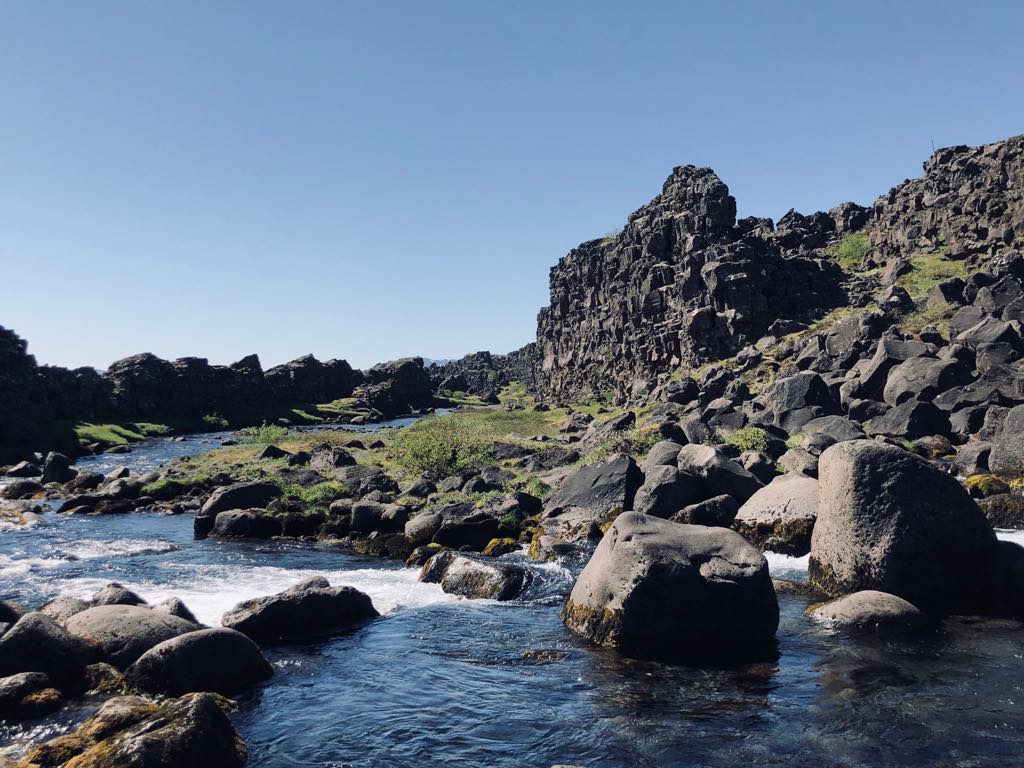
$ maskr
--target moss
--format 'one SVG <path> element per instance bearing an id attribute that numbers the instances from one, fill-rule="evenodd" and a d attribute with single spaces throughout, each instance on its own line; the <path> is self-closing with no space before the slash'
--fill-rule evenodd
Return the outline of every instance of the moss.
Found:
<path id="1" fill-rule="evenodd" d="M 512 552 L 516 551 L 520 548 L 517 539 L 511 538 L 496 538 L 487 543 L 481 554 L 490 557 L 495 557 Z"/>
<path id="2" fill-rule="evenodd" d="M 1000 494 L 1008 494 L 1011 490 L 1010 485 L 1003 480 L 995 476 L 986 474 L 978 474 L 967 478 L 965 484 L 972 497 L 977 498 L 984 498 Z"/>
<path id="3" fill-rule="evenodd" d="M 918 255 L 911 258 L 912 271 L 897 278 L 897 284 L 908 292 L 914 298 L 921 298 L 933 287 L 939 283 L 952 278 L 959 278 L 963 279 L 967 277 L 967 270 L 965 262 L 949 260 L 945 256 L 942 249 Z"/>
<path id="4" fill-rule="evenodd" d="M 114 424 L 104 424 L 78 423 L 74 429 L 80 443 L 86 444 L 99 443 L 105 446 L 113 446 L 126 445 L 132 442 L 143 440 L 145 436 L 142 432 Z"/>
<path id="5" fill-rule="evenodd" d="M 164 501 L 173 499 L 188 493 L 191 489 L 195 487 L 194 483 L 178 480 L 165 476 L 143 486 L 141 490 L 142 495 L 151 497 L 160 501 Z"/>

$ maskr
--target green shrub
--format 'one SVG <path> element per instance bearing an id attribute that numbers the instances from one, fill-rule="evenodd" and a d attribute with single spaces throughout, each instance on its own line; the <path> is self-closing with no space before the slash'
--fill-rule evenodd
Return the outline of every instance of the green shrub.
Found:
<path id="1" fill-rule="evenodd" d="M 432 416 L 423 419 L 397 433 L 390 448 L 391 459 L 408 471 L 419 473 L 429 471 L 445 475 L 480 469 L 493 463 L 489 453 L 490 441 L 483 436 L 481 430 L 458 416 Z"/>
<path id="2" fill-rule="evenodd" d="M 240 442 L 247 444 L 258 444 L 262 445 L 275 444 L 285 439 L 289 433 L 286 427 L 265 423 L 259 427 L 250 427 L 239 431 Z"/>
<path id="3" fill-rule="evenodd" d="M 768 434 L 764 429 L 757 427 L 747 427 L 730 432 L 724 434 L 724 442 L 731 444 L 743 450 L 753 450 L 763 453 L 767 453 L 768 443 Z"/>
<path id="4" fill-rule="evenodd" d="M 870 249 L 870 240 L 866 234 L 847 234 L 840 242 L 835 252 L 835 258 L 841 267 L 848 270 L 860 267 L 864 257 Z"/>
<path id="5" fill-rule="evenodd" d="M 215 430 L 225 430 L 229 428 L 229 422 L 223 417 L 218 414 L 210 414 L 202 417 L 201 420 L 205 426 Z"/>
<path id="6" fill-rule="evenodd" d="M 340 481 L 325 481 L 302 489 L 296 493 L 308 506 L 327 506 L 332 502 L 340 498 L 350 497 L 353 491 L 344 483 Z"/>

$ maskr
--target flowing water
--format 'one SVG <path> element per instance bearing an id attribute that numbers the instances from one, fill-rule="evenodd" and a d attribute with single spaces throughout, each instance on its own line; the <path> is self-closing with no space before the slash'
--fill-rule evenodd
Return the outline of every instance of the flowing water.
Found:
<path id="1" fill-rule="evenodd" d="M 538 575 L 524 600 L 504 604 L 455 598 L 416 580 L 416 570 L 312 543 L 193 541 L 190 517 L 143 514 L 94 518 L 46 514 L 40 526 L 0 532 L 0 596 L 34 605 L 55 595 L 88 596 L 109 581 L 121 581 L 151 602 L 173 595 L 182 598 L 203 622 L 217 624 L 222 613 L 241 600 L 276 592 L 314 573 L 367 592 L 383 616 L 349 634 L 316 643 L 281 646 L 268 650 L 276 671 L 271 681 L 244 695 L 234 721 L 250 746 L 250 766 L 401 767 L 408 766 L 548 766 L 564 762 L 595 768 L 638 766 L 1002 766 L 1019 764 L 1024 743 L 1024 632 L 1017 623 L 950 621 L 934 637 L 900 642 L 847 636 L 815 627 L 805 617 L 806 600 L 780 594 L 779 661 L 722 669 L 702 669 L 627 661 L 578 641 L 566 632 L 557 615 L 575 574 L 559 564 L 532 565 Z M 91 468 L 128 464 L 137 473 L 175 457 L 216 447 L 220 436 L 207 434 L 176 443 L 153 439 L 124 456 L 89 457 L 81 462 Z M 89 713 L 89 705 L 34 722 L 0 726 L 0 743 L 22 744 L 66 731 Z M 769 555 L 773 575 L 802 578 L 807 560 Z M 1024 543 L 1024 534 L 1003 534 Z"/>

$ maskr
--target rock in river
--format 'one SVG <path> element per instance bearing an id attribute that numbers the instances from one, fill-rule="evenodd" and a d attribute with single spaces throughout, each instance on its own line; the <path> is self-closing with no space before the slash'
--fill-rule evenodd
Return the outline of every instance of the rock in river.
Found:
<path id="1" fill-rule="evenodd" d="M 103 605 L 72 615 L 66 622 L 66 629 L 71 634 L 97 644 L 101 648 L 104 659 L 120 669 L 124 669 L 151 648 L 164 641 L 201 628 L 195 623 L 145 607 L 130 605 Z"/>
<path id="2" fill-rule="evenodd" d="M 594 642 L 634 656 L 684 658 L 712 656 L 760 657 L 772 653 L 779 616 L 778 605 L 765 557 L 738 534 L 728 529 L 678 524 L 630 511 L 616 518 L 579 577 L 561 613 L 570 630 Z"/>
<path id="3" fill-rule="evenodd" d="M 470 598 L 492 599 L 502 601 L 514 599 L 520 595 L 529 583 L 529 571 L 521 565 L 494 560 L 485 561 L 448 550 L 434 555 L 422 568 L 419 581 L 431 583 L 440 583 L 444 592 Z"/>

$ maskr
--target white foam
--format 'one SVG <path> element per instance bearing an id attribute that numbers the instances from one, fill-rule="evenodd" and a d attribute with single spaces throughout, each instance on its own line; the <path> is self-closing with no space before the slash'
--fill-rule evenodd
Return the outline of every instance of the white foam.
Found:
<path id="1" fill-rule="evenodd" d="M 786 577 L 798 574 L 806 574 L 809 562 L 809 554 L 800 557 L 796 557 L 773 552 L 765 552 L 764 555 L 768 563 L 770 574 L 776 577 Z"/>
<path id="2" fill-rule="evenodd" d="M 1003 541 L 1007 541 L 1015 543 L 1024 547 L 1024 531 L 1020 530 L 997 530 L 996 534 L 999 539 Z"/>
<path id="3" fill-rule="evenodd" d="M 311 576 L 323 576 L 334 586 L 352 586 L 369 595 L 376 609 L 382 614 L 444 602 L 453 602 L 461 599 L 444 593 L 439 585 L 419 583 L 417 569 L 399 569 L 305 570 L 260 566 L 197 565 L 191 568 L 188 580 L 175 583 L 153 583 L 118 581 L 153 604 L 172 596 L 181 599 L 203 624 L 218 625 L 223 614 L 241 601 L 277 593 Z M 86 599 L 108 583 L 108 578 L 78 578 L 55 584 L 62 595 Z"/>
<path id="4" fill-rule="evenodd" d="M 73 545 L 62 548 L 62 553 L 81 560 L 99 558 L 111 556 L 128 556 L 166 553 L 180 548 L 172 542 L 163 540 L 128 539 L 126 538 L 107 541 L 96 539 L 86 539 L 78 541 Z"/>

